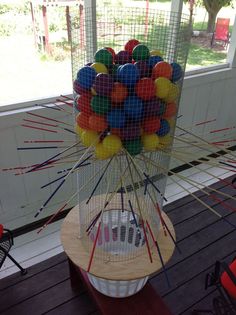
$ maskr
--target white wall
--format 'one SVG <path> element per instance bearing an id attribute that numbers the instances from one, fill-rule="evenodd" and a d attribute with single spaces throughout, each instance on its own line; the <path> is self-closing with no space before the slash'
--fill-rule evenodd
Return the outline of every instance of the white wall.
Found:
<path id="1" fill-rule="evenodd" d="M 181 99 L 179 114 L 183 115 L 178 121 L 178 125 L 199 134 L 205 138 L 209 138 L 209 130 L 217 129 L 231 126 L 235 126 L 236 118 L 236 69 L 225 69 L 203 74 L 187 77 L 184 81 L 183 91 Z M 56 171 L 68 167 L 67 164 L 56 168 L 48 169 L 38 172 L 17 176 L 14 175 L 14 171 L 8 172 L 0 171 L 0 222 L 4 223 L 10 228 L 15 228 L 33 221 L 35 213 L 56 186 L 54 185 L 50 188 L 40 189 L 40 186 L 57 177 Z M 18 165 L 24 165 L 38 163 L 57 153 L 61 149 L 55 150 L 40 150 L 18 151 L 17 147 L 31 146 L 23 143 L 24 140 L 43 139 L 61 139 L 72 140 L 75 138 L 70 133 L 62 132 L 55 134 L 29 129 L 20 126 L 24 118 L 29 118 L 25 110 L 12 112 L 0 113 L 0 168 L 14 167 Z M 41 218 L 53 211 L 58 207 L 57 203 L 72 195 L 75 190 L 75 181 L 71 178 L 56 197 L 47 210 L 42 213 Z M 60 112 L 46 109 L 42 109 L 34 112 L 47 116 L 53 117 L 59 119 L 64 119 L 68 122 L 73 123 L 73 118 Z M 216 118 L 215 122 L 197 127 L 193 124 L 203 121 L 215 119 Z M 196 156 L 202 156 L 205 152 L 201 152 L 197 149 Z M 177 161 L 172 160 L 172 167 L 176 165 Z M 236 128 L 234 131 L 234 139 L 236 134 Z M 178 164 L 184 164 L 179 161 Z"/>

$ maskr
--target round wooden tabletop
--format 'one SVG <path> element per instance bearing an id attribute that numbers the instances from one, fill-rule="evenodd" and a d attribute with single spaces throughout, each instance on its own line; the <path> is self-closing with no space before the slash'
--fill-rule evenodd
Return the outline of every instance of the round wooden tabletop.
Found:
<path id="1" fill-rule="evenodd" d="M 152 264 L 150 261 L 148 252 L 140 256 L 124 261 L 103 261 L 99 259 L 93 261 L 89 273 L 98 277 L 110 280 L 132 280 L 148 276 L 158 271 L 162 266 L 157 249 L 154 245 L 152 248 L 151 246 Z M 79 209 L 76 205 L 69 213 L 64 220 L 61 230 L 61 239 L 63 247 L 67 255 L 74 264 L 87 271 L 88 266 L 91 253 L 85 248 L 83 240 L 79 236 Z M 161 224 L 157 240 L 164 263 L 165 264 L 170 260 L 175 248 L 175 244 L 169 235 L 165 235 Z M 166 214 L 162 212 L 163 218 L 169 230 L 175 239 L 175 234 L 173 226 Z"/>

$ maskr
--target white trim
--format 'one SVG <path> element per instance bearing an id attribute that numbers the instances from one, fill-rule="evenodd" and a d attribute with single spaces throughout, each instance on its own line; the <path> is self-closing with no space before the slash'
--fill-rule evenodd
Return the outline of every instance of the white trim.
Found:
<path id="1" fill-rule="evenodd" d="M 220 64 L 208 66 L 198 68 L 190 70 L 185 71 L 185 77 L 191 76 L 199 74 L 203 74 L 208 73 L 208 74 L 212 71 L 224 69 L 229 69 L 230 67 L 230 63 L 228 62 L 226 63 Z"/>
<path id="2" fill-rule="evenodd" d="M 227 61 L 230 65 L 232 68 L 236 68 L 236 15 L 235 17 L 233 28 L 233 30 L 231 36 L 231 38 L 229 46 L 229 50 L 227 56 Z"/>

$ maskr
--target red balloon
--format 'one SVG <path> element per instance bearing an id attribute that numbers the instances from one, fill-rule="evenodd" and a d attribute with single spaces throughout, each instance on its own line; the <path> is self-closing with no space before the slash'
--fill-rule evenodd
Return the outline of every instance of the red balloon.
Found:
<path id="1" fill-rule="evenodd" d="M 176 103 L 172 102 L 173 103 L 168 103 L 166 104 L 166 108 L 164 113 L 162 117 L 164 118 L 168 118 L 167 119 L 172 117 L 176 115 L 177 111 L 177 108 Z"/>
<path id="2" fill-rule="evenodd" d="M 131 54 L 132 54 L 133 48 L 139 44 L 141 43 L 139 41 L 135 39 L 132 39 L 130 40 L 125 44 L 124 49 L 130 53 Z"/>
<path id="3" fill-rule="evenodd" d="M 80 127 L 83 129 L 89 129 L 89 117 L 90 117 L 87 113 L 81 112 L 77 115 L 76 119 L 77 123 L 79 126 Z"/>
<path id="4" fill-rule="evenodd" d="M 90 102 L 92 98 L 92 95 L 89 93 L 85 93 L 87 94 L 83 94 L 78 98 L 77 103 L 77 107 L 80 112 L 83 112 L 88 114 L 88 115 L 92 114 L 93 110 L 92 112 L 92 109 L 90 105 Z"/>
<path id="5" fill-rule="evenodd" d="M 155 95 L 155 89 L 156 89 L 154 81 L 150 78 L 141 78 L 137 83 L 135 89 L 137 96 L 143 100 L 148 100 L 152 99 Z"/>
<path id="6" fill-rule="evenodd" d="M 164 61 L 159 61 L 153 68 L 152 73 L 152 77 L 154 80 L 160 77 L 164 77 L 168 79 L 170 79 L 172 78 L 172 74 L 173 70 L 170 64 Z"/>
<path id="7" fill-rule="evenodd" d="M 116 54 L 113 48 L 109 47 L 105 47 L 105 49 L 106 49 L 112 54 L 113 60 L 114 61 L 115 60 L 115 56 Z"/>
<path id="8" fill-rule="evenodd" d="M 106 118 L 106 117 L 96 114 L 92 114 L 89 118 L 89 125 L 90 129 L 99 132 L 101 132 L 108 128 L 108 124 Z"/>
<path id="9" fill-rule="evenodd" d="M 160 119 L 156 117 L 152 117 L 154 118 L 149 118 L 144 121 L 142 126 L 143 128 L 144 133 L 149 134 L 151 134 L 157 132 L 160 128 Z"/>
<path id="10" fill-rule="evenodd" d="M 127 87 L 123 85 L 123 84 L 119 82 L 115 82 L 113 86 L 113 88 L 111 94 L 111 99 L 113 103 L 122 103 L 125 99 L 127 97 L 128 93 Z"/>

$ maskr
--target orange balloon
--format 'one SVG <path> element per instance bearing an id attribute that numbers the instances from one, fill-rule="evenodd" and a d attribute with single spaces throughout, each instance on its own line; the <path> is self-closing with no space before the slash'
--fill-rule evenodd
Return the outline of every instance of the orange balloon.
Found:
<path id="1" fill-rule="evenodd" d="M 113 88 L 111 94 L 111 99 L 113 103 L 120 103 L 124 101 L 128 94 L 128 92 L 127 87 L 123 85 L 123 84 L 119 82 L 115 82 L 113 86 Z"/>
<path id="2" fill-rule="evenodd" d="M 108 124 L 106 118 L 106 117 L 96 114 L 92 114 L 89 118 L 89 125 L 90 129 L 99 132 L 101 132 L 108 128 Z"/>
<path id="3" fill-rule="evenodd" d="M 173 103 L 168 103 L 166 104 L 166 108 L 164 113 L 162 117 L 165 118 L 170 118 L 176 115 L 177 112 L 177 108 L 176 103 L 172 102 Z"/>
<path id="4" fill-rule="evenodd" d="M 170 64 L 164 61 L 160 61 L 153 67 L 152 74 L 152 78 L 155 79 L 159 78 L 160 77 L 164 77 L 168 79 L 171 79 L 173 70 Z"/>
<path id="5" fill-rule="evenodd" d="M 89 117 L 90 117 L 87 113 L 83 112 L 80 112 L 76 117 L 77 124 L 78 124 L 80 128 L 85 129 L 89 129 Z"/>

